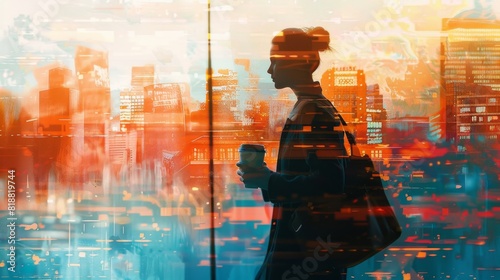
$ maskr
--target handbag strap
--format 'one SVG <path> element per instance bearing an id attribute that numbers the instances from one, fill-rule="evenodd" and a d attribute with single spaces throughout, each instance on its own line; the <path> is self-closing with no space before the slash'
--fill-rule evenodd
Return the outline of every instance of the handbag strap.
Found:
<path id="1" fill-rule="evenodd" d="M 335 114 L 339 117 L 341 126 L 344 133 L 344 143 L 346 142 L 345 139 L 349 145 L 350 156 L 361 156 L 361 154 L 357 145 L 355 139 L 354 135 L 344 128 L 348 126 L 348 124 L 347 123 L 342 116 L 334 106 L 330 100 L 329 100 L 332 105 L 333 110 Z"/>
<path id="2" fill-rule="evenodd" d="M 333 111 L 333 116 L 331 116 L 335 119 L 338 115 L 344 136 L 344 145 L 345 147 L 345 143 L 349 143 L 349 147 L 346 147 L 346 151 L 348 151 L 348 155 L 351 156 L 361 156 L 361 154 L 355 140 L 355 136 L 345 128 L 349 126 L 342 116 L 338 111 L 333 104 L 329 99 L 325 98 L 331 106 L 331 107 Z M 308 99 L 304 99 L 306 100 L 301 101 L 302 105 L 310 101 Z"/>

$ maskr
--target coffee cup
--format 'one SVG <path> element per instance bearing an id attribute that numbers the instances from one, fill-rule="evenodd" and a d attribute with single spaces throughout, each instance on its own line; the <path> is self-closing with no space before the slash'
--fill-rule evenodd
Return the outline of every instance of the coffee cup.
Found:
<path id="1" fill-rule="evenodd" d="M 252 168 L 259 168 L 263 166 L 264 162 L 264 158 L 266 151 L 263 145 L 255 144 L 242 144 L 239 148 L 240 159 L 237 165 L 241 168 L 249 167 Z"/>

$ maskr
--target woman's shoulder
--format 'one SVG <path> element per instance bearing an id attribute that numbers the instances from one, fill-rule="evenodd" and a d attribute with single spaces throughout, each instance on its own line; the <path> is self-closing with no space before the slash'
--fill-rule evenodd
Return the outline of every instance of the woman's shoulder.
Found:
<path id="1" fill-rule="evenodd" d="M 319 97 L 315 97 L 313 98 L 302 98 L 298 100 L 291 113 L 289 117 L 291 121 L 299 121 L 302 123 L 311 123 L 319 118 L 325 120 L 332 120 L 336 119 L 336 111 L 331 103 L 328 99 Z"/>

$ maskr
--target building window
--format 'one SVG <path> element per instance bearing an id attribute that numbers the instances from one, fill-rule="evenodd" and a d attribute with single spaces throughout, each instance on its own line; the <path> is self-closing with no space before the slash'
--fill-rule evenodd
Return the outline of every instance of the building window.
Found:
<path id="1" fill-rule="evenodd" d="M 476 107 L 476 112 L 478 113 L 482 113 L 486 112 L 486 107 L 484 106 L 478 106 L 480 107 Z"/>
<path id="2" fill-rule="evenodd" d="M 460 108 L 460 113 L 466 113 L 470 112 L 470 107 L 464 107 Z"/>
<path id="3" fill-rule="evenodd" d="M 459 131 L 462 133 L 466 133 L 470 132 L 470 126 L 460 126 Z"/>

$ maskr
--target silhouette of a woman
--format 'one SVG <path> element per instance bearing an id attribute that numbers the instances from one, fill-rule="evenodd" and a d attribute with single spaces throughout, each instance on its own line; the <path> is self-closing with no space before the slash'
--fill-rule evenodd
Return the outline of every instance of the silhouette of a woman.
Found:
<path id="1" fill-rule="evenodd" d="M 330 37 L 328 31 L 320 27 L 306 29 L 292 28 L 284 29 L 273 38 L 270 54 L 270 66 L 268 71 L 277 89 L 289 87 L 295 93 L 297 100 L 284 125 L 281 137 L 276 172 L 272 171 L 265 165 L 258 169 L 240 168 L 237 172 L 246 187 L 260 186 L 264 200 L 273 202 L 273 215 L 266 257 L 255 279 L 345 279 L 346 268 L 325 265 L 329 252 L 319 247 L 317 254 L 306 254 L 304 244 L 312 241 L 321 246 L 314 238 L 314 228 L 310 240 L 299 240 L 295 234 L 301 224 L 294 224 L 294 212 L 298 206 L 312 198 L 329 193 L 338 193 L 343 184 L 343 173 L 334 171 L 335 160 L 330 160 L 331 156 L 347 154 L 343 142 L 343 132 L 336 110 L 323 94 L 319 83 L 313 80 L 313 72 L 318 68 L 320 61 L 319 52 L 329 50 Z"/>

